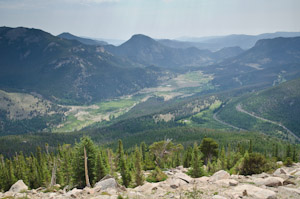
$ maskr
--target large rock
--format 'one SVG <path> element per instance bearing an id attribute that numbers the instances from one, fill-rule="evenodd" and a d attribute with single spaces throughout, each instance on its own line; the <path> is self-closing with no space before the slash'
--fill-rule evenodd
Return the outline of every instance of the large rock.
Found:
<path id="1" fill-rule="evenodd" d="M 224 193 L 232 198 L 238 198 L 242 197 L 247 196 L 257 199 L 275 199 L 277 198 L 275 192 L 270 190 L 257 187 L 249 184 L 250 185 L 241 185 L 236 187 L 232 190 L 228 190 Z"/>
<path id="2" fill-rule="evenodd" d="M 175 173 L 174 178 L 177 178 L 182 180 L 186 182 L 186 183 L 190 183 L 193 179 L 191 177 L 184 173 L 180 172 L 179 173 Z"/>
<path id="3" fill-rule="evenodd" d="M 230 178 L 230 174 L 227 172 L 223 170 L 221 170 L 217 172 L 213 174 L 214 175 L 210 177 L 209 181 L 214 182 L 218 180 L 226 179 Z"/>
<path id="4" fill-rule="evenodd" d="M 11 192 L 18 193 L 22 191 L 26 191 L 28 190 L 28 186 L 22 181 L 24 180 L 19 180 L 14 184 L 13 184 L 9 190 Z"/>
<path id="5" fill-rule="evenodd" d="M 283 185 L 283 181 L 284 181 L 282 178 L 278 177 L 268 177 L 266 178 L 256 178 L 254 179 L 254 183 L 259 186 L 265 185 L 266 186 L 271 187 L 275 187 L 282 186 Z"/>
<path id="6" fill-rule="evenodd" d="M 75 198 L 77 198 L 77 194 L 78 195 L 83 191 L 80 189 L 75 188 L 65 194 L 64 195 L 68 197 Z"/>
<path id="7" fill-rule="evenodd" d="M 273 174 L 274 175 L 279 176 L 283 174 L 286 175 L 288 174 L 287 171 L 282 168 L 278 168 Z"/>
<path id="8" fill-rule="evenodd" d="M 126 189 L 117 183 L 117 181 L 112 177 L 108 175 L 106 176 L 98 182 L 96 183 L 94 187 L 98 189 L 101 188 L 101 191 L 106 190 L 111 188 L 112 189 L 122 190 L 125 191 Z"/>

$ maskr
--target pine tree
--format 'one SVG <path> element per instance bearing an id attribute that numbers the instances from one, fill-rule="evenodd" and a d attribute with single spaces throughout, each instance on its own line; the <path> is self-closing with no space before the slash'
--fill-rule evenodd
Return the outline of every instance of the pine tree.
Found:
<path id="1" fill-rule="evenodd" d="M 130 173 L 127 166 L 124 155 L 123 145 L 121 140 L 119 140 L 118 155 L 119 153 L 119 166 L 120 172 L 122 179 L 123 185 L 126 187 L 128 187 L 130 183 L 131 179 Z"/>
<path id="2" fill-rule="evenodd" d="M 94 181 L 95 183 L 101 180 L 107 173 L 107 172 L 104 166 L 102 156 L 101 158 L 101 153 L 98 153 L 95 166 L 95 179 Z"/>
<path id="3" fill-rule="evenodd" d="M 233 166 L 232 161 L 232 157 L 231 146 L 232 145 L 228 144 L 227 153 L 227 159 L 226 157 L 227 162 L 226 160 L 227 170 L 230 170 Z"/>
<path id="4" fill-rule="evenodd" d="M 248 153 L 252 153 L 253 151 L 253 147 L 252 140 L 250 140 L 249 145 Z"/>
<path id="5" fill-rule="evenodd" d="M 297 158 L 296 147 L 297 146 L 293 145 L 293 158 L 292 158 L 294 162 L 298 162 Z"/>
<path id="6" fill-rule="evenodd" d="M 292 157 L 291 146 L 289 143 L 287 146 L 286 155 L 286 157 L 290 157 L 291 158 Z"/>
<path id="7" fill-rule="evenodd" d="M 225 150 L 224 146 L 223 146 L 220 153 L 219 158 L 219 159 L 221 163 L 221 169 L 226 170 L 227 169 L 227 165 L 226 162 L 227 164 Z"/>
<path id="8" fill-rule="evenodd" d="M 7 180 L 6 184 L 7 182 L 6 189 L 7 189 L 13 185 L 17 180 L 17 178 L 15 176 L 13 164 L 11 160 L 7 160 L 6 164 L 8 167 Z"/>
<path id="9" fill-rule="evenodd" d="M 211 138 L 204 138 L 201 143 L 200 146 L 200 151 L 202 152 L 203 156 L 203 158 L 205 165 L 214 158 L 217 158 L 218 154 L 218 144 Z"/>
<path id="10" fill-rule="evenodd" d="M 275 149 L 275 156 L 278 160 L 279 158 L 279 153 L 278 144 L 276 144 Z"/>
<path id="11" fill-rule="evenodd" d="M 145 143 L 146 142 L 142 142 L 141 144 L 142 158 L 143 163 L 145 163 L 146 158 L 146 154 L 147 146 Z"/>
<path id="12" fill-rule="evenodd" d="M 135 152 L 135 180 L 136 186 L 142 185 L 144 180 L 142 171 L 141 160 L 141 155 L 139 150 L 138 147 L 136 147 Z"/>
<path id="13" fill-rule="evenodd" d="M 16 177 L 17 179 L 21 179 L 23 180 L 25 184 L 29 184 L 28 179 L 26 168 L 26 164 L 24 154 L 23 156 L 23 152 L 19 152 L 21 153 L 15 157 L 15 169 Z"/>
<path id="14" fill-rule="evenodd" d="M 95 146 L 93 142 L 90 138 L 85 136 L 86 137 L 82 137 L 80 143 L 76 143 L 75 148 L 75 152 L 73 160 L 73 183 L 79 187 L 82 188 L 86 186 L 86 181 L 85 164 L 84 151 L 86 151 L 87 159 L 87 168 L 88 178 L 91 183 L 95 177 L 94 172 L 96 160 L 96 150 Z"/>
<path id="15" fill-rule="evenodd" d="M 194 143 L 193 154 L 193 159 L 191 172 L 191 176 L 195 178 L 196 178 L 200 177 L 204 175 L 204 172 L 202 166 L 202 162 L 199 156 L 199 152 L 198 147 L 196 143 Z"/>
<path id="16" fill-rule="evenodd" d="M 192 158 L 193 148 L 189 146 L 187 149 L 185 154 L 183 166 L 186 168 L 189 168 L 191 166 Z"/>

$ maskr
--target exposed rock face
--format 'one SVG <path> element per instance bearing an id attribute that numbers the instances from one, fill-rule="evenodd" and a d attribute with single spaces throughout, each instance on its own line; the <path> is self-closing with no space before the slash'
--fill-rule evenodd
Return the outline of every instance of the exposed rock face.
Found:
<path id="1" fill-rule="evenodd" d="M 12 185 L 9 191 L 11 192 L 18 193 L 22 191 L 26 191 L 28 190 L 28 186 L 22 181 L 24 180 L 19 180 L 14 184 Z"/>

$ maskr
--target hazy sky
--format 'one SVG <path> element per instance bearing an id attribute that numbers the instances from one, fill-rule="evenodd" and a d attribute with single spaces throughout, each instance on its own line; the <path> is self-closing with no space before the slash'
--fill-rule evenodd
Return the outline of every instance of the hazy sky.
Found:
<path id="1" fill-rule="evenodd" d="M 266 32 L 285 31 L 300 31 L 300 0 L 0 0 L 0 26 L 6 26 L 15 27 L 20 26 L 38 28 L 56 35 L 62 32 L 69 32 L 81 36 L 85 36 L 101 38 L 128 39 L 131 35 L 139 33 L 148 35 L 155 38 L 174 38 L 184 36 L 191 36 L 196 37 L 205 36 L 235 34 L 258 34 Z"/>

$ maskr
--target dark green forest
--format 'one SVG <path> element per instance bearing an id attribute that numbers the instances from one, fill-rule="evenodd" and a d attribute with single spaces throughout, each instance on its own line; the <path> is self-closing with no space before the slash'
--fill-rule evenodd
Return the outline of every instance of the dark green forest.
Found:
<path id="1" fill-rule="evenodd" d="M 288 166 L 294 162 L 298 162 L 299 147 L 285 143 L 275 143 L 271 144 L 262 152 L 260 145 L 256 140 L 248 140 L 243 143 L 240 142 L 235 145 L 230 141 L 226 142 L 220 142 L 210 137 L 206 137 L 195 139 L 184 146 L 180 143 L 175 143 L 172 139 L 166 138 L 162 140 L 148 144 L 144 142 L 134 142 L 140 144 L 124 149 L 122 140 L 119 140 L 115 148 L 101 146 L 94 143 L 90 137 L 84 136 L 73 145 L 68 144 L 58 145 L 54 151 L 49 151 L 49 144 L 42 145 L 37 147 L 35 152 L 26 155 L 22 152 L 17 153 L 13 156 L 7 158 L 2 155 L 0 157 L 0 191 L 7 191 L 17 180 L 21 179 L 31 188 L 46 187 L 48 191 L 53 190 L 54 185 L 59 184 L 63 187 L 68 185 L 69 189 L 73 187 L 83 188 L 87 185 L 85 173 L 87 171 L 89 182 L 91 186 L 108 174 L 118 179 L 119 183 L 127 187 L 134 187 L 143 184 L 144 181 L 155 182 L 164 180 L 168 177 L 162 171 L 182 165 L 186 168 L 189 168 L 188 173 L 191 177 L 199 177 L 212 174 L 221 169 L 226 170 L 232 174 L 236 174 L 251 175 L 252 174 L 271 171 L 277 168 L 276 161 L 282 160 Z M 152 170 L 150 174 L 145 178 L 142 171 Z M 127 140 L 124 140 L 125 145 L 128 145 Z M 87 167 L 83 166 L 87 160 Z M 117 173 L 121 173 L 119 179 Z M 206 169 L 202 166 L 206 164 Z M 254 167 L 252 164 L 259 165 Z"/>

